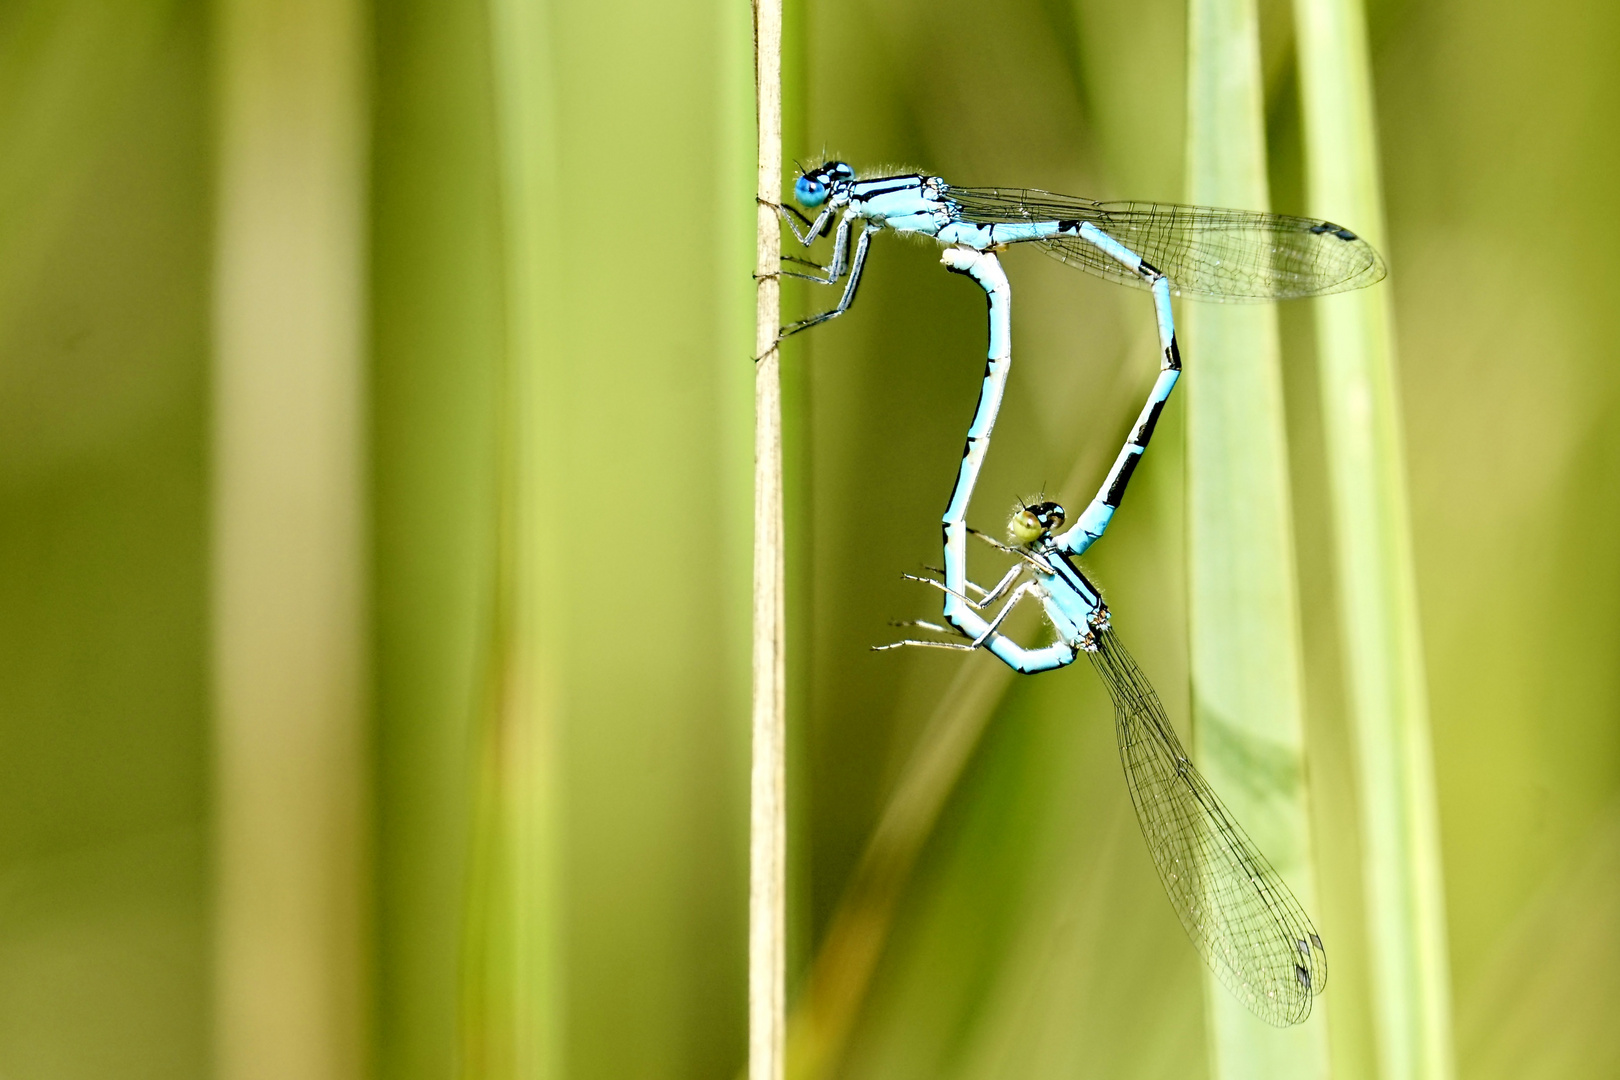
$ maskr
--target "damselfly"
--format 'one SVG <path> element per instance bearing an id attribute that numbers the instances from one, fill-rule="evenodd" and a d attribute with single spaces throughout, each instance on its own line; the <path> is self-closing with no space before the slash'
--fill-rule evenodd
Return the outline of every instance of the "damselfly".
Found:
<path id="1" fill-rule="evenodd" d="M 779 208 L 800 243 L 807 247 L 832 230 L 835 244 L 829 265 L 810 264 L 820 273 L 784 272 L 827 285 L 846 282 L 836 307 L 783 328 L 784 336 L 843 314 L 853 302 L 864 269 L 872 235 L 885 229 L 936 238 L 941 244 L 987 250 L 1028 241 L 1062 262 L 1123 284 L 1152 288 L 1156 278 L 1167 277 L 1172 292 L 1218 301 L 1249 301 L 1294 298 L 1356 289 L 1380 280 L 1386 271 L 1375 249 L 1349 230 L 1324 220 L 1239 210 L 1141 202 L 1101 202 L 1032 189 L 957 187 L 938 177 L 914 173 L 860 180 L 850 165 L 834 160 L 803 173 L 795 183 L 794 196 L 804 209 L 819 211 L 813 220 L 786 205 Z M 850 237 L 856 224 L 861 226 L 851 258 Z M 1118 248 L 1132 253 L 1132 259 L 1120 259 Z"/>
<path id="2" fill-rule="evenodd" d="M 1372 247 L 1345 228 L 1320 220 L 1211 208 L 1092 201 L 1022 189 L 958 188 L 919 173 L 861 181 L 847 164 L 834 161 L 801 175 L 794 190 L 802 207 L 821 210 L 802 232 L 783 209 L 795 236 L 807 247 L 826 233 L 837 215 L 832 260 L 818 275 L 788 273 L 825 284 L 846 283 L 837 307 L 784 328 L 785 336 L 842 314 L 854 300 L 873 234 L 885 228 L 938 238 L 947 268 L 972 277 L 989 296 L 990 338 L 987 370 L 959 472 L 944 518 L 944 581 L 930 583 L 943 590 L 946 625 L 912 623 L 959 639 L 955 641 L 909 640 L 893 644 L 990 651 L 1021 673 L 1064 667 L 1085 652 L 1107 685 L 1114 704 L 1119 745 L 1134 807 L 1165 889 L 1195 946 L 1220 979 L 1261 1018 L 1281 1026 L 1304 1020 L 1327 975 L 1323 943 L 1300 905 L 1191 764 L 1148 681 L 1113 635 L 1101 595 L 1071 561 L 1106 531 L 1181 369 L 1170 301 L 1172 292 L 1221 301 L 1265 300 L 1324 294 L 1361 287 L 1383 278 L 1384 266 Z M 1019 560 L 994 588 L 986 590 L 967 579 L 967 510 L 998 414 L 1010 360 L 1010 286 L 993 251 L 1027 241 L 1067 264 L 1152 291 L 1160 340 L 1161 368 L 1149 398 L 1097 496 L 1069 530 L 1061 506 L 1044 502 L 1019 510 L 1010 529 L 1017 546 L 994 544 Z M 1001 633 L 1000 626 L 1022 598 L 1037 597 L 1059 640 L 1028 650 Z M 862 228 L 851 258 L 849 235 L 857 222 Z"/>
<path id="3" fill-rule="evenodd" d="M 1094 586 L 1053 539 L 1064 520 L 1063 507 L 1048 501 L 1019 508 L 1008 527 L 1015 545 L 1002 544 L 974 530 L 972 534 L 1019 560 L 997 585 L 987 591 L 968 580 L 958 598 L 977 632 L 919 621 L 907 624 L 966 639 L 953 642 L 912 639 L 877 648 L 916 646 L 968 650 L 985 647 L 1022 672 L 1065 666 L 1084 652 L 1108 688 L 1115 710 L 1117 742 L 1129 793 L 1152 858 L 1174 910 L 1199 953 L 1223 983 L 1260 1018 L 1278 1027 L 1303 1022 L 1327 979 L 1323 942 L 1300 904 L 1190 761 L 1151 685 L 1113 633 L 1109 611 Z M 1025 597 L 1038 599 L 1060 640 L 1042 649 L 1024 649 L 1000 633 L 1000 625 Z M 942 590 L 943 582 L 915 577 Z M 981 614 L 1001 604 L 988 621 Z"/>

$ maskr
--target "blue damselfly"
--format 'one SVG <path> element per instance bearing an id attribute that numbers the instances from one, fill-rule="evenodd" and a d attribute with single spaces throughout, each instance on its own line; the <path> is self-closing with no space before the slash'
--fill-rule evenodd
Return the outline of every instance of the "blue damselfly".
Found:
<path id="1" fill-rule="evenodd" d="M 1172 293 L 1223 302 L 1282 299 L 1346 291 L 1382 279 L 1385 266 L 1374 249 L 1350 230 L 1326 221 L 1247 211 L 1131 202 L 1103 203 L 1029 189 L 963 188 L 920 173 L 861 180 L 847 163 L 829 162 L 799 176 L 794 195 L 814 219 L 783 206 L 782 215 L 805 247 L 832 231 L 832 261 L 816 273 L 783 272 L 823 284 L 845 283 L 837 307 L 783 328 L 783 337 L 843 314 L 853 303 L 874 234 L 885 229 L 933 237 L 946 247 L 941 262 L 976 281 L 989 298 L 989 347 L 986 371 L 958 475 L 944 515 L 944 580 L 921 579 L 943 591 L 945 624 L 908 623 L 955 638 L 949 641 L 909 639 L 879 649 L 910 646 L 989 651 L 1016 670 L 1029 674 L 1067 666 L 1084 652 L 1107 685 L 1115 708 L 1118 743 L 1134 808 L 1165 890 L 1195 946 L 1223 983 L 1262 1019 L 1281 1026 L 1303 1021 L 1326 980 L 1325 950 L 1303 909 L 1194 767 L 1149 683 L 1115 636 L 1101 594 L 1071 561 L 1104 535 L 1182 369 L 1170 301 Z M 967 511 L 999 410 L 1011 357 L 1010 286 L 994 252 L 1027 241 L 1068 265 L 1152 292 L 1160 347 L 1160 371 L 1141 413 L 1096 496 L 1070 529 L 1058 504 L 1041 501 L 1014 514 L 1008 546 L 967 528 Z M 1026 649 L 1001 633 L 1001 625 L 1020 600 L 1037 598 L 1058 639 L 1052 645 Z M 972 533 L 1018 560 L 996 586 L 986 590 L 967 578 L 967 537 Z"/>

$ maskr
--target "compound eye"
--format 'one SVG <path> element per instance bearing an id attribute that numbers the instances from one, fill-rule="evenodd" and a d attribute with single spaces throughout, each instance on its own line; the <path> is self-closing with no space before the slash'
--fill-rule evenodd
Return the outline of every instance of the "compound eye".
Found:
<path id="1" fill-rule="evenodd" d="M 1064 507 L 1054 502 L 1044 501 L 1022 507 L 1014 513 L 1008 527 L 1010 535 L 1020 544 L 1030 544 L 1042 539 L 1063 526 L 1065 518 Z"/>
<path id="2" fill-rule="evenodd" d="M 1008 533 L 1014 541 L 1020 544 L 1029 544 L 1038 540 L 1047 532 L 1047 528 L 1033 508 L 1024 508 L 1014 513 L 1008 525 Z"/>
<path id="3" fill-rule="evenodd" d="M 826 200 L 828 193 L 828 186 L 818 179 L 806 175 L 798 178 L 795 187 L 795 197 L 802 206 L 808 209 L 819 207 Z"/>

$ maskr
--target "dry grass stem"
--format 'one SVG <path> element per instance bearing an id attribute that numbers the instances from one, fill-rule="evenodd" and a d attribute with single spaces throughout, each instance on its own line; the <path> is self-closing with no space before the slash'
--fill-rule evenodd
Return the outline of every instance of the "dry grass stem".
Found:
<path id="1" fill-rule="evenodd" d="M 783 1076 L 785 1035 L 785 907 L 786 827 L 785 764 L 785 599 L 780 356 L 777 344 L 780 322 L 780 230 L 773 204 L 781 193 L 781 0 L 754 0 L 758 164 L 755 431 L 755 455 L 752 739 L 751 748 L 749 938 L 749 1080 L 779 1080 Z"/>

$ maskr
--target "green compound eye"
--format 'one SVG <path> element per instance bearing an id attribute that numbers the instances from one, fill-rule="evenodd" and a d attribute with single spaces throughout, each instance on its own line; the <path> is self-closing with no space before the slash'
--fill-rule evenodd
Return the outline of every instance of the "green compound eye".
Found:
<path id="1" fill-rule="evenodd" d="M 1010 537 L 1020 544 L 1029 544 L 1039 539 L 1046 530 L 1030 510 L 1024 509 L 1015 513 L 1009 521 L 1008 530 Z"/>
<path id="2" fill-rule="evenodd" d="M 1024 507 L 1015 513 L 1009 523 L 1009 533 L 1020 544 L 1033 543 L 1061 527 L 1065 520 L 1065 512 L 1061 505 L 1054 502 L 1045 501 Z"/>

